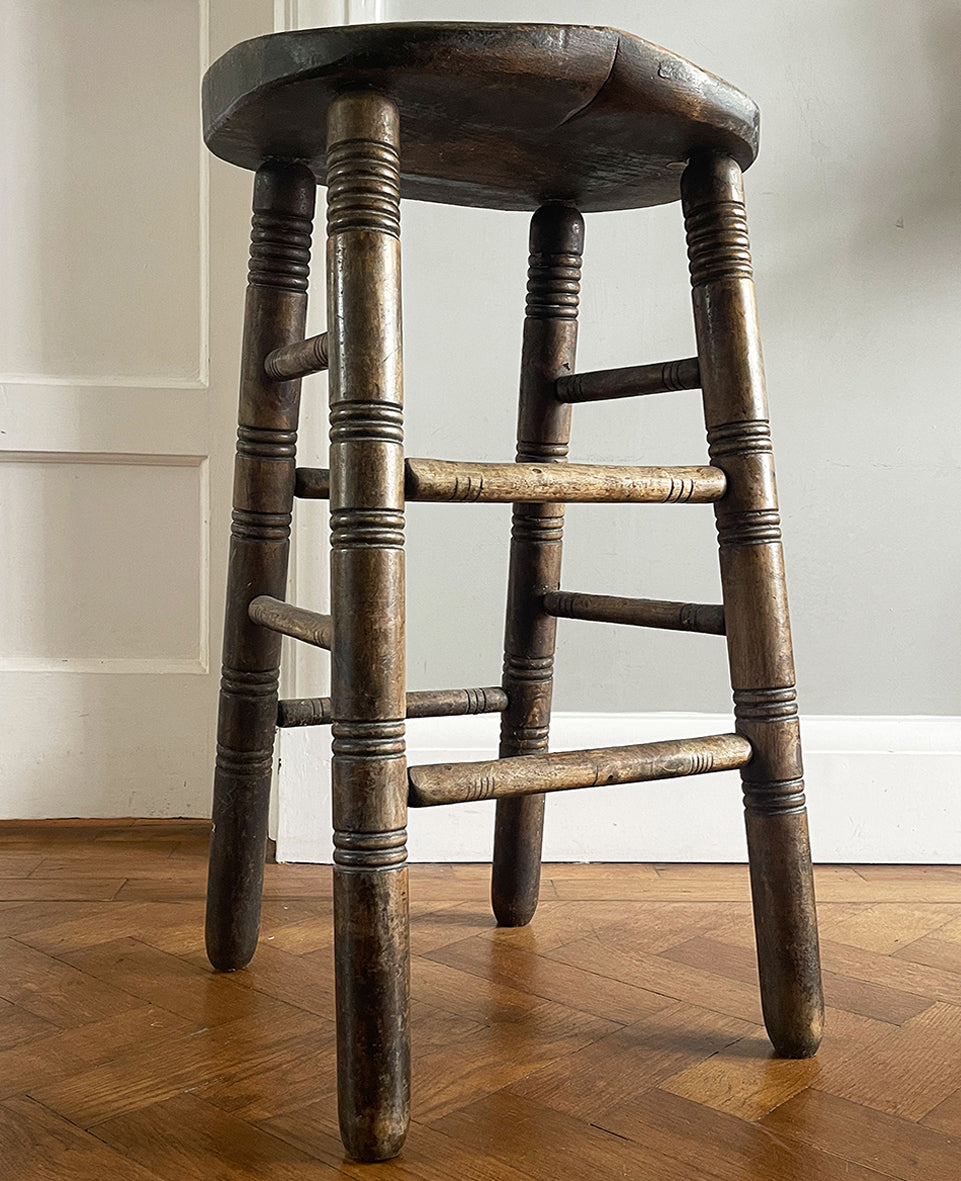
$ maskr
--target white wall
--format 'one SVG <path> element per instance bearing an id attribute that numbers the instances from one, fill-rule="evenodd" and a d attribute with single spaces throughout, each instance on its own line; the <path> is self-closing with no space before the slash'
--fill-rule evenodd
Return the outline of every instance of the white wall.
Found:
<path id="1" fill-rule="evenodd" d="M 688 0 L 674 5 L 601 0 L 387 0 L 380 7 L 387 20 L 505 20 L 611 24 L 672 48 L 745 89 L 762 109 L 761 155 L 745 178 L 781 496 L 816 855 L 867 860 L 961 860 L 961 813 L 952 806 L 961 782 L 961 614 L 955 609 L 961 578 L 958 440 L 961 436 L 961 186 L 961 101 L 952 82 L 961 64 L 961 15 L 955 3 L 879 5 L 871 0 L 755 3 Z M 407 203 L 403 210 L 407 446 L 410 454 L 502 460 L 512 455 L 526 260 L 526 216 Z M 710 732 L 731 709 L 723 640 L 561 621 L 559 631 L 554 737 L 558 747 L 656 735 L 678 724 L 659 711 L 686 711 L 688 732 Z M 509 507 L 409 506 L 408 675 L 411 688 L 497 683 L 499 674 Z M 691 355 L 693 334 L 680 210 L 676 207 L 587 216 L 578 368 L 599 368 Z M 547 843 L 550 857 L 743 857 L 737 785 L 701 781 L 569 795 L 549 801 Z M 719 598 L 712 514 L 703 508 L 570 507 L 562 584 L 571 589 L 707 601 Z M 706 453 L 698 395 L 693 393 L 575 408 L 571 456 L 579 461 L 701 463 Z M 292 860 L 328 855 L 324 735 L 284 735 L 290 761 L 280 846 Z M 413 856 L 475 859 L 489 852 L 490 808 L 411 816 Z M 410 726 L 411 758 L 420 762 L 490 755 L 495 736 L 489 720 L 468 719 Z"/>
<path id="2" fill-rule="evenodd" d="M 387 6 L 390 19 L 531 19 L 613 24 L 673 48 L 739 85 L 758 101 L 762 115 L 761 157 L 747 175 L 747 194 L 775 440 L 803 707 L 816 714 L 956 714 L 961 711 L 961 616 L 955 608 L 961 576 L 958 440 L 961 436 L 961 185 L 961 99 L 952 83 L 961 62 L 961 13 L 955 3 L 879 5 L 871 1 L 753 4 L 690 0 L 675 5 L 579 0 L 398 1 Z M 404 229 L 409 452 L 505 459 L 511 452 L 525 261 L 526 216 L 407 205 Z M 689 355 L 694 347 L 680 212 L 675 208 L 587 216 L 579 368 L 595 368 Z M 411 683 L 416 687 L 496 676 L 508 510 L 475 508 L 463 545 L 463 509 L 410 507 Z M 722 646 L 703 639 L 575 624 L 562 628 L 556 706 L 576 710 L 718 709 L 728 705 Z M 570 510 L 563 582 L 572 587 L 673 598 L 715 598 L 717 589 L 710 510 L 576 506 Z M 705 453 L 697 394 L 575 408 L 572 458 L 616 462 L 699 462 Z M 456 643 L 468 627 L 477 644 Z"/>
<path id="3" fill-rule="evenodd" d="M 0 698 L 0 816 L 204 815 L 209 812 L 223 594 L 250 183 L 238 170 L 212 167 L 200 141 L 199 84 L 208 60 L 240 38 L 271 29 L 273 0 L 0 0 L 2 103 L 0 107 L 0 229 L 5 267 L 0 292 Z"/>

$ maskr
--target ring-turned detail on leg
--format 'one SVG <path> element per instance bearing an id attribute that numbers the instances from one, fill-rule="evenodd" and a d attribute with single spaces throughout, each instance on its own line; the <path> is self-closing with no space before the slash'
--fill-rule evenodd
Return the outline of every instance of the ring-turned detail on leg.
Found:
<path id="1" fill-rule="evenodd" d="M 542 205 L 531 220 L 527 304 L 523 338 L 516 456 L 517 462 L 538 463 L 564 462 L 568 449 L 571 408 L 555 397 L 556 379 L 574 372 L 581 259 L 583 248 L 583 219 L 577 210 L 567 204 Z M 543 609 L 543 594 L 559 588 L 564 518 L 564 504 L 514 504 L 509 566 L 503 683 L 509 702 L 502 716 L 500 758 L 547 751 L 552 691 L 556 620 Z M 538 901 L 545 796 L 539 794 L 497 801 L 491 892 L 493 911 L 500 926 L 521 926 L 531 921 Z"/>
<path id="2" fill-rule="evenodd" d="M 362 1161 L 384 1160 L 401 1151 L 409 1120 L 409 954 L 406 849 L 407 778 L 405 757 L 404 542 L 404 480 L 400 284 L 398 116 L 393 103 L 375 92 L 357 90 L 337 97 L 328 111 L 328 323 L 330 402 L 330 462 L 333 746 L 334 902 L 339 1116 L 344 1143 L 351 1156 Z"/>
<path id="3" fill-rule="evenodd" d="M 264 359 L 272 350 L 304 338 L 311 226 L 316 188 L 312 174 L 301 165 L 270 164 L 260 169 L 255 177 L 249 275 L 246 300 L 222 672 L 207 900 L 206 939 L 209 959 L 216 968 L 229 972 L 246 966 L 255 951 L 259 928 L 281 644 L 280 634 L 254 624 L 248 617 L 248 603 L 259 595 L 285 598 L 300 390 L 300 380 L 276 381 L 265 375 Z"/>
<path id="4" fill-rule="evenodd" d="M 754 754 L 742 774 L 763 1014 L 773 1046 L 784 1057 L 808 1057 L 817 1051 L 823 1027 L 823 1003 L 813 883 L 804 794 L 792 650 L 773 460 L 740 167 L 727 156 L 707 154 L 691 160 L 682 183 L 701 380 L 711 462 L 727 474 L 727 494 L 715 504 L 726 628 L 737 732 L 750 740 Z"/>

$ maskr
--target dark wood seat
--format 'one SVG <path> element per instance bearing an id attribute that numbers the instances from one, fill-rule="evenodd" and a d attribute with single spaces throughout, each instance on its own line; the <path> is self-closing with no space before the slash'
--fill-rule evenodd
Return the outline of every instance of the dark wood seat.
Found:
<path id="1" fill-rule="evenodd" d="M 212 66 L 204 81 L 204 130 L 208 148 L 227 161 L 255 171 L 268 158 L 304 161 L 322 184 L 326 176 L 327 106 L 346 86 L 369 86 L 388 96 L 399 110 L 401 133 L 401 197 L 477 207 L 532 210 L 549 201 L 570 201 L 584 212 L 652 206 L 678 200 L 680 173 L 695 150 L 721 151 L 746 169 L 758 153 L 758 111 L 756 105 L 738 89 L 665 49 L 615 29 L 579 26 L 464 24 L 380 25 L 309 30 L 261 37 L 237 45 Z"/>

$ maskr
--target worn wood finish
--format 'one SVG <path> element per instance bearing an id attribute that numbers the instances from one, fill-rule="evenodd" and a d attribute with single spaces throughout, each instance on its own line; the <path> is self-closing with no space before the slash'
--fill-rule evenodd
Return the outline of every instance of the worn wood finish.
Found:
<path id="1" fill-rule="evenodd" d="M 566 464 L 557 467 L 540 462 L 510 464 L 448 461 L 429 459 L 409 459 L 407 463 L 407 499 L 414 501 L 507 503 L 662 503 L 675 502 L 710 503 L 724 496 L 726 484 L 723 471 L 707 466 L 677 467 L 648 467 L 615 465 Z"/>
<path id="2" fill-rule="evenodd" d="M 557 399 L 565 403 L 580 403 L 656 394 L 700 388 L 700 375 L 697 357 L 674 361 L 573 374 L 559 378 L 555 386 Z"/>
<path id="3" fill-rule="evenodd" d="M 461 716 L 502 712 L 507 706 L 507 696 L 500 687 L 483 687 L 407 692 L 406 697 L 406 718 L 421 718 Z M 278 726 L 283 728 L 330 724 L 333 720 L 330 697 L 313 698 L 280 700 L 278 704 Z"/>
<path id="4" fill-rule="evenodd" d="M 585 750 L 537 754 L 488 761 L 422 765 L 409 768 L 410 805 L 415 807 L 529 796 L 533 794 L 681 777 L 744 767 L 751 760 L 751 743 L 735 733 L 712 736 Z"/>
<path id="5" fill-rule="evenodd" d="M 561 373 L 574 371 L 580 274 L 584 227 L 581 215 L 570 206 L 548 205 L 537 211 L 530 222 L 529 263 L 521 364 L 516 457 L 517 463 L 550 464 L 567 460 L 571 411 L 554 397 L 554 384 Z M 502 683 L 510 704 L 502 715 L 499 755 L 510 757 L 546 751 L 548 746 L 556 623 L 542 608 L 543 591 L 559 587 L 564 517 L 563 504 L 515 504 L 512 518 Z M 523 926 L 533 917 L 538 897 L 544 806 L 543 795 L 500 801 L 496 813 L 491 886 L 492 907 L 499 925 Z"/>
<path id="6" fill-rule="evenodd" d="M 251 600 L 248 611 L 251 621 L 265 628 L 327 650 L 331 649 L 332 631 L 332 621 L 329 615 L 317 613 L 265 595 Z"/>
<path id="7" fill-rule="evenodd" d="M 788 1057 L 806 1057 L 816 1052 L 822 1035 L 823 1009 L 816 917 L 805 804 L 792 651 L 773 460 L 740 167 L 731 157 L 701 154 L 692 161 L 683 178 L 683 198 L 705 416 L 711 460 L 728 474 L 728 495 L 715 506 L 725 618 L 737 732 L 749 739 L 756 755 L 742 771 L 762 998 L 766 1025 L 777 1052 Z"/>
<path id="8" fill-rule="evenodd" d="M 724 495 L 726 483 L 723 472 L 710 466 L 672 467 L 583 464 L 565 464 L 559 470 L 542 462 L 520 463 L 475 462 L 412 458 L 405 460 L 405 498 L 409 501 L 429 502 L 534 503 L 711 503 Z M 329 472 L 325 469 L 297 468 L 296 496 L 307 499 L 329 498 Z"/>
<path id="9" fill-rule="evenodd" d="M 369 86 L 389 95 L 399 108 L 404 137 L 401 185 L 402 197 L 481 207 L 532 210 L 550 201 L 570 201 L 585 211 L 639 207 L 677 200 L 681 166 L 695 148 L 726 151 L 747 168 L 757 152 L 758 118 L 756 105 L 738 90 L 673 53 L 616 29 L 542 24 L 435 24 L 373 25 L 288 32 L 254 39 L 232 48 L 207 71 L 203 86 L 204 136 L 211 151 L 234 164 L 253 169 L 268 157 L 305 160 L 322 182 L 326 171 L 325 114 L 331 99 L 346 86 Z"/>
<path id="10" fill-rule="evenodd" d="M 268 376 L 276 380 L 288 380 L 302 378 L 328 369 L 328 336 L 325 332 L 320 334 L 272 351 L 265 360 L 265 370 Z"/>
<path id="11" fill-rule="evenodd" d="M 555 617 L 721 635 L 725 633 L 724 610 L 722 606 L 559 591 L 547 591 L 543 597 L 544 610 Z"/>
<path id="12" fill-rule="evenodd" d="M 323 29 L 263 37 L 236 47 L 211 67 L 204 84 L 205 137 L 214 153 L 249 168 L 268 163 L 258 174 L 244 363 L 208 923 L 209 955 L 220 968 L 246 964 L 257 936 L 273 723 L 332 725 L 334 846 L 333 909 L 339 1124 L 348 1153 L 357 1161 L 385 1160 L 400 1151 L 409 1120 L 407 805 L 497 798 L 491 897 L 499 926 L 523 926 L 537 907 L 544 792 L 742 768 L 764 1019 L 779 1054 L 803 1059 L 818 1048 L 823 1010 L 779 524 L 740 178 L 756 154 L 757 112 L 751 100 L 675 55 L 615 30 L 574 26 L 434 24 Z M 494 208 L 533 209 L 515 464 L 404 460 L 400 314 L 399 198 L 413 198 Z M 557 616 L 727 634 L 737 734 L 628 747 L 547 754 Z M 509 502 L 514 504 L 502 689 L 406 694 L 404 679 L 404 493 L 411 500 Z M 683 186 L 699 358 L 583 374 L 573 372 L 584 210 L 637 207 L 675 200 Z M 715 502 L 725 607 L 559 592 L 564 501 L 678 502 Z M 712 467 L 660 468 L 566 465 L 571 404 L 702 386 Z M 331 500 L 331 618 L 282 602 L 292 495 Z M 502 712 L 499 761 L 406 769 L 404 717 L 489 711 Z M 299 378 L 330 365 L 331 469 L 293 469 Z M 277 704 L 279 632 L 331 648 L 332 697 Z M 309 222 L 315 179 L 328 184 L 328 334 L 303 340 Z M 611 947 L 615 971 L 651 973 L 655 996 L 690 983 L 693 959 L 713 953 L 693 940 L 664 966 Z M 738 979 L 717 1000 L 728 1023 L 751 1019 L 757 997 Z M 492 1111 L 518 1119 L 554 1087 L 534 1080 Z M 425 1098 L 432 1119 L 453 1111 L 445 1080 Z M 107 1118 L 75 1093 L 63 1100 L 67 1117 Z M 552 1046 L 598 1019 L 564 1013 Z M 160 1135 L 149 1121 L 115 1130 L 123 1144 Z M 694 1084 L 687 1078 L 662 1100 L 673 1119 Z M 449 1017 L 474 1021 L 462 995 L 448 990 Z M 278 986 L 284 998 L 303 992 L 287 960 Z M 560 958 L 570 972 L 595 970 L 566 958 L 584 951 L 566 940 Z M 517 1083 L 532 1071 L 521 1049 L 508 1075 Z M 104 878 L 86 896 L 99 899 L 114 883 Z M 938 1014 L 932 1028 L 954 1030 L 950 1014 Z M 195 1110 L 177 1114 L 202 1127 Z"/>
<path id="13" fill-rule="evenodd" d="M 310 236 L 315 196 L 314 177 L 301 165 L 268 165 L 255 178 L 249 276 L 246 302 L 226 610 L 206 923 L 208 955 L 214 966 L 230 972 L 244 966 L 255 952 L 266 839 L 281 637 L 251 622 L 247 604 L 259 594 L 282 598 L 285 590 L 294 477 L 300 382 L 275 382 L 264 373 L 264 358 L 271 350 L 303 337 L 306 312 Z"/>
<path id="14" fill-rule="evenodd" d="M 331 594 L 333 625 L 331 698 L 337 1048 L 340 1126 L 347 1152 L 360 1161 L 385 1160 L 400 1151 L 409 1121 L 409 966 L 406 826 L 404 577 L 403 413 L 398 126 L 396 107 L 374 91 L 348 91 L 329 110 L 327 246 L 330 412 Z"/>
<path id="15" fill-rule="evenodd" d="M 329 500 L 330 494 L 330 469 L 298 467 L 296 470 L 295 493 L 296 498 Z"/>

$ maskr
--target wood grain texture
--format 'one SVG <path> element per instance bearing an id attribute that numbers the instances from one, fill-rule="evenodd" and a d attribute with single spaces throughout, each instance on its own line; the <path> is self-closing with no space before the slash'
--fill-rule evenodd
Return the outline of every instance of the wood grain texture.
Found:
<path id="1" fill-rule="evenodd" d="M 489 761 L 423 765 L 409 767 L 410 807 L 424 807 L 489 799 L 506 799 L 533 794 L 673 778 L 744 767 L 753 754 L 749 743 L 738 735 L 731 734 L 585 750 L 526 755 Z"/>
<path id="2" fill-rule="evenodd" d="M 329 351 L 328 334 L 324 333 L 273 350 L 265 359 L 264 366 L 267 376 L 275 380 L 285 380 L 298 379 L 327 369 L 329 364 Z"/>
<path id="3" fill-rule="evenodd" d="M 456 503 L 711 503 L 723 497 L 727 483 L 721 470 L 708 466 L 677 466 L 671 467 L 587 464 L 567 464 L 557 471 L 541 462 L 513 464 L 413 458 L 405 460 L 405 496 L 408 501 Z M 330 480 L 328 469 L 298 468 L 297 473 L 296 496 L 306 499 L 328 499 Z"/>
<path id="4" fill-rule="evenodd" d="M 511 1053 L 505 1055 L 503 1037 L 484 1026 L 451 1044 L 426 1054 L 419 1073 L 420 1087 L 417 1103 L 418 1119 L 428 1122 L 511 1085 L 553 1060 L 566 1057 L 596 1042 L 616 1028 L 612 1023 L 587 1012 L 552 1002 L 542 1002 L 531 1007 L 510 1038 Z M 469 1053 L 469 1062 L 458 1068 L 457 1064 Z"/>
<path id="5" fill-rule="evenodd" d="M 612 1133 L 650 1146 L 655 1151 L 677 1161 L 690 1178 L 710 1177 L 726 1181 L 862 1181 L 877 1181 L 884 1174 L 803 1143 L 797 1144 L 786 1141 L 757 1124 L 706 1107 L 658 1089 L 652 1089 L 638 1095 L 607 1113 L 604 1125 Z M 800 1071 L 810 1069 L 809 1062 L 794 1063 Z"/>
<path id="6" fill-rule="evenodd" d="M 322 468 L 300 467 L 296 469 L 295 486 L 295 496 L 304 499 L 314 499 L 329 500 L 330 494 L 330 469 Z"/>
<path id="7" fill-rule="evenodd" d="M 636 1079 L 642 1075 L 651 1087 L 670 1079 L 703 1060 L 712 1061 L 728 1046 L 753 1031 L 755 1027 L 740 1019 L 709 1014 L 696 1006 L 669 1001 L 658 1010 L 528 1075 L 510 1087 L 511 1092 L 588 1122 L 603 1124 L 605 1112 L 636 1093 Z"/>
<path id="8" fill-rule="evenodd" d="M 254 598 L 249 604 L 248 613 L 250 620 L 260 626 L 320 648 L 329 650 L 332 642 L 332 624 L 331 617 L 265 595 Z"/>
<path id="9" fill-rule="evenodd" d="M 961 1088 L 951 1094 L 941 1103 L 934 1108 L 920 1121 L 924 1126 L 942 1131 L 961 1142 Z"/>
<path id="10" fill-rule="evenodd" d="M 950 1178 L 957 1172 L 961 1154 L 961 1140 L 906 1120 L 895 1118 L 815 1089 L 806 1089 L 792 1100 L 773 1111 L 761 1121 L 761 1126 L 789 1142 L 810 1144 L 841 1159 L 850 1160 L 905 1181 L 929 1181 L 933 1178 Z"/>
<path id="11" fill-rule="evenodd" d="M 104 878 L 83 875 L 66 879 L 42 879 L 34 878 L 24 879 L 9 877 L 0 880 L 0 902 L 78 901 L 91 900 L 107 900 L 113 898 L 125 884 L 123 878 Z"/>
<path id="12" fill-rule="evenodd" d="M 544 610 L 556 617 L 722 635 L 725 631 L 723 606 L 560 591 L 548 591 L 544 596 Z"/>
<path id="13" fill-rule="evenodd" d="M 555 384 L 555 395 L 561 402 L 580 403 L 656 394 L 700 387 L 699 360 L 695 357 L 675 361 L 572 374 L 560 377 Z"/>
<path id="14" fill-rule="evenodd" d="M 431 1123 L 431 1127 L 476 1150 L 490 1152 L 537 1181 L 555 1181 L 559 1174 L 574 1181 L 595 1181 L 599 1177 L 615 1178 L 630 1167 L 633 1176 L 655 1176 L 666 1181 L 687 1181 L 690 1175 L 681 1163 L 659 1153 L 638 1139 L 628 1146 L 609 1134 L 605 1127 L 598 1127 L 506 1090 L 502 1090 Z"/>
<path id="15" fill-rule="evenodd" d="M 37 1100 L 81 1126 L 90 1127 L 117 1114 L 138 1109 L 190 1089 L 219 1074 L 259 1068 L 294 1051 L 302 1038 L 324 1023 L 321 1018 L 253 993 L 247 1017 L 208 1029 L 199 1028 L 147 1048 L 140 1043 L 100 1064 L 58 1082 L 44 1081 L 31 1092 Z"/>
<path id="16" fill-rule="evenodd" d="M 0 1104 L 0 1148 L 5 1176 L 14 1181 L 33 1181 L 40 1178 L 68 1178 L 79 1181 L 155 1181 L 157 1174 L 140 1166 L 124 1154 L 116 1152 L 96 1137 L 81 1130 L 30 1099 L 20 1097 Z"/>
<path id="17" fill-rule="evenodd" d="M 671 999 L 637 984 L 632 984 L 597 975 L 587 969 L 563 963 L 540 951 L 540 939 L 534 948 L 517 945 L 503 939 L 490 943 L 470 938 L 455 939 L 449 936 L 441 947 L 425 950 L 424 957 L 486 981 L 567 1005 L 622 1024 L 636 1022 L 639 1014 L 655 1013 L 672 1005 Z"/>
<path id="18" fill-rule="evenodd" d="M 61 951 L 58 957 L 78 971 L 84 979 L 101 982 L 130 995 L 139 1002 L 155 1005 L 197 1024 L 210 1027 L 243 1017 L 250 1006 L 247 998 L 229 985 L 222 975 L 199 973 L 196 964 L 188 963 L 179 956 L 149 945 L 133 937 L 109 940 L 71 952 Z"/>
<path id="19" fill-rule="evenodd" d="M 889 1114 L 913 1120 L 919 1120 L 961 1086 L 961 1011 L 955 1006 L 937 1002 L 901 1027 L 893 1028 L 857 1058 L 825 1066 L 814 1084 L 817 1088 Z M 938 1062 L 938 1070 L 931 1069 L 934 1062 Z"/>
<path id="20" fill-rule="evenodd" d="M 795 1060 L 773 1056 L 760 1033 L 754 1033 L 724 1047 L 712 1057 L 697 1063 L 662 1083 L 662 1089 L 716 1110 L 750 1121 L 757 1120 L 809 1086 L 814 1085 L 824 1067 L 845 1062 L 890 1030 L 892 1026 L 861 1016 L 827 1008 L 826 1019 L 831 1031 L 830 1044 L 820 1051 L 817 1059 L 801 1059 L 808 1067 L 798 1067 Z"/>
<path id="21" fill-rule="evenodd" d="M 754 976 L 745 866 L 544 866 L 545 899 L 535 923 L 519 929 L 496 928 L 487 909 L 485 865 L 412 866 L 414 1123 L 401 1155 L 375 1172 L 400 1181 L 518 1181 L 582 1176 L 605 1181 L 641 1175 L 699 1181 L 953 1180 L 961 1136 L 961 972 L 902 960 L 899 931 L 953 946 L 961 904 L 939 898 L 950 870 L 875 873 L 821 866 L 819 881 L 844 885 L 846 897 L 824 907 L 834 938 L 825 942 L 826 986 L 844 1005 L 829 1004 L 823 1053 L 809 1060 L 774 1059 L 763 1035 Z M 11 928 L 0 963 L 0 1030 L 16 1043 L 0 1049 L 0 1135 L 4 1175 L 17 1181 L 152 1178 L 370 1176 L 373 1168 L 345 1159 L 337 1127 L 331 869 L 267 864 L 260 952 L 243 972 L 214 975 L 205 964 L 201 922 L 207 822 L 140 825 L 0 825 L 0 843 L 10 831 L 25 873 L 74 871 L 82 882 L 103 854 L 137 874 L 139 900 L 13 902 L 0 916 Z M 191 898 L 171 903 L 163 883 Z"/>
<path id="22" fill-rule="evenodd" d="M 948 904 L 918 905 L 888 903 L 865 909 L 861 908 L 856 912 L 828 925 L 824 932 L 825 938 L 834 939 L 846 944 L 889 954 L 898 954 L 910 960 L 916 957 L 910 953 L 912 948 L 936 931 L 940 932 L 959 915 L 958 907 Z M 955 947 L 955 965 L 961 969 L 961 947 Z"/>
<path id="23" fill-rule="evenodd" d="M 911 962 L 944 969 L 950 972 L 961 972 L 961 948 L 957 939 L 943 938 L 943 930 L 936 935 L 926 935 L 893 951 L 898 958 Z M 907 938 L 909 933 L 905 932 L 903 938 Z"/>
<path id="24" fill-rule="evenodd" d="M 184 1093 L 141 1110 L 118 1116 L 97 1126 L 97 1137 L 130 1161 L 136 1161 L 153 1175 L 174 1181 L 209 1181 L 214 1176 L 220 1181 L 239 1181 L 250 1178 L 254 1169 L 261 1181 L 306 1181 L 310 1178 L 334 1177 L 337 1172 L 246 1121 L 232 1116 L 193 1094 Z"/>
<path id="25" fill-rule="evenodd" d="M 0 941 L 0 956 L 5 966 L 5 983 L 1 993 L 4 999 L 61 1028 L 81 1026 L 126 1008 L 136 1008 L 139 1003 L 135 997 L 74 968 L 62 961 L 10 939 Z"/>
<path id="26" fill-rule="evenodd" d="M 617 29 L 543 24 L 384 24 L 290 32 L 254 39 L 233 47 L 208 70 L 203 86 L 204 136 L 210 151 L 235 164 L 254 170 L 269 158 L 306 160 L 321 183 L 330 182 L 326 117 L 329 104 L 343 87 L 368 87 L 388 95 L 400 111 L 404 139 L 401 188 L 403 198 L 494 208 L 531 210 L 551 201 L 573 202 L 586 211 L 657 205 L 678 199 L 679 168 L 695 148 L 727 152 L 747 168 L 757 151 L 758 115 L 755 104 L 735 88 L 671 52 Z"/>
<path id="27" fill-rule="evenodd" d="M 501 712 L 507 707 L 507 696 L 499 686 L 474 688 L 416 691 L 406 693 L 406 718 L 420 718 L 460 716 Z M 330 698 L 282 699 L 278 704 L 278 727 L 288 727 L 329 724 L 334 720 Z"/>
<path id="28" fill-rule="evenodd" d="M 374 91 L 347 90 L 328 109 L 327 285 L 329 338 L 332 661 L 331 665 L 333 842 L 339 1104 L 342 1135 L 349 1154 L 361 1161 L 384 1160 L 398 1153 L 408 1129 L 410 1100 L 408 887 L 406 867 L 405 648 L 403 425 L 398 117 L 394 103 Z"/>
<path id="29" fill-rule="evenodd" d="M 840 971 L 854 980 L 873 981 L 895 988 L 899 988 L 952 1005 L 961 1005 L 961 964 L 956 962 L 949 968 L 916 963 L 831 940 L 824 943 L 826 958 L 835 971 Z"/>
<path id="30" fill-rule="evenodd" d="M 265 374 L 264 359 L 271 350 L 303 338 L 315 186 L 310 172 L 302 166 L 270 164 L 259 171 L 254 181 L 253 214 L 242 357 L 230 548 L 207 901 L 207 945 L 212 965 L 230 972 L 249 963 L 257 942 L 277 702 L 281 636 L 254 624 L 247 613 L 251 598 L 261 595 L 284 599 L 288 558 L 300 392 L 299 381 L 276 382 Z"/>
<path id="31" fill-rule="evenodd" d="M 142 1005 L 135 1008 L 121 1009 L 107 1017 L 46 1036 L 32 1038 L 29 1042 L 0 1051 L 0 1098 L 5 1098 L 66 1080 L 136 1047 L 152 1051 L 166 1041 L 195 1031 L 195 1027 L 189 1022 L 163 1009 Z"/>
<path id="32" fill-rule="evenodd" d="M 406 497 L 413 501 L 501 503 L 521 502 L 552 503 L 706 503 L 718 500 L 725 494 L 726 482 L 721 470 L 703 466 L 673 467 L 642 467 L 621 465 L 565 464 L 559 468 L 541 463 L 482 463 L 413 458 L 406 463 Z"/>
<path id="33" fill-rule="evenodd" d="M 44 858 L 38 854 L 25 851 L 8 850 L 10 851 L 0 851 L 0 877 L 24 878 L 29 876 L 32 871 L 40 866 Z"/>
<path id="34" fill-rule="evenodd" d="M 694 969 L 646 951 L 633 938 L 609 931 L 601 935 L 576 939 L 547 953 L 550 959 L 589 970 L 595 974 L 635 985 L 680 1001 L 758 1026 L 761 1022 L 761 1011 L 755 983 L 745 984 L 706 969 Z"/>
<path id="35" fill-rule="evenodd" d="M 414 1123 L 401 1158 L 378 1165 L 376 1176 L 391 1181 L 449 1181 L 453 1176 L 468 1181 L 527 1181 L 528 1175 L 492 1155 L 488 1151 L 464 1144 L 420 1123 Z M 275 1117 L 261 1125 L 270 1133 L 336 1167 L 339 1175 L 364 1181 L 372 1176 L 371 1168 L 344 1159 L 336 1124 L 335 1104 L 332 1096 L 326 1096 L 295 1113 Z"/>
<path id="36" fill-rule="evenodd" d="M 48 1019 L 32 1013 L 27 1009 L 10 1001 L 0 999 L 0 1047 L 7 1049 L 32 1040 L 44 1034 L 58 1033 L 60 1027 Z"/>
<path id="37" fill-rule="evenodd" d="M 790 1058 L 815 1054 L 821 1037 L 823 1010 L 814 891 L 805 803 L 792 648 L 774 469 L 741 171 L 734 158 L 695 152 L 683 176 L 682 191 L 704 412 L 711 460 L 726 473 L 728 494 L 715 507 L 728 653 L 737 732 L 749 740 L 755 755 L 741 770 L 761 989 L 767 1029 L 778 1052 Z"/>
<path id="38" fill-rule="evenodd" d="M 522 344 L 515 459 L 517 463 L 560 464 L 567 460 L 572 411 L 554 398 L 554 384 L 560 375 L 574 371 L 584 222 L 576 207 L 548 203 L 535 212 L 529 226 L 527 288 Z M 499 758 L 546 752 L 549 744 L 556 623 L 543 609 L 543 592 L 559 587 L 563 543 L 564 505 L 516 503 L 513 508 L 509 560 L 502 683 L 509 705 L 501 716 Z M 545 802 L 540 794 L 497 802 L 491 878 L 491 905 L 498 924 L 511 928 L 529 923 L 538 903 Z"/>
<path id="39" fill-rule="evenodd" d="M 929 1006 L 930 999 L 921 995 L 869 981 L 857 981 L 828 969 L 823 974 L 826 1002 L 836 1009 L 900 1025 Z M 700 967 L 749 984 L 756 978 L 756 961 L 752 948 L 701 936 L 696 936 L 663 951 L 664 957 L 695 967 Z"/>

